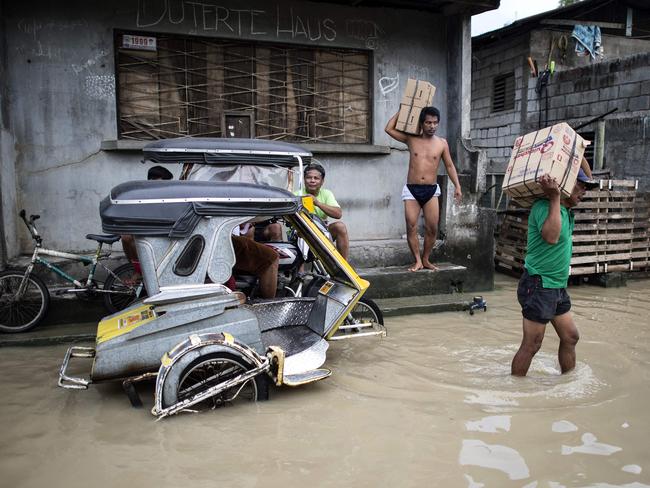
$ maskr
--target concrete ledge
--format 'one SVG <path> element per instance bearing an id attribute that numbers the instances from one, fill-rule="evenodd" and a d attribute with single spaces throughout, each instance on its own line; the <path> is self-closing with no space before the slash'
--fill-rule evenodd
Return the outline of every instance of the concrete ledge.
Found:
<path id="1" fill-rule="evenodd" d="M 369 144 L 337 143 L 296 143 L 296 145 L 305 149 L 315 154 L 390 154 L 391 148 L 388 146 Z M 101 142 L 100 149 L 104 151 L 142 151 L 144 146 L 153 141 L 135 140 L 105 140 Z"/>
<path id="2" fill-rule="evenodd" d="M 469 310 L 469 304 L 473 297 L 473 295 L 453 293 L 449 295 L 419 296 L 399 298 L 389 298 L 375 300 L 382 311 L 385 317 L 389 317 L 425 313 L 435 313 L 453 311 L 462 311 Z"/>
<path id="3" fill-rule="evenodd" d="M 472 291 L 471 284 L 465 267 L 447 263 L 438 263 L 438 270 L 434 271 L 428 270 L 421 270 L 413 273 L 405 267 L 397 267 L 362 269 L 357 270 L 359 275 L 370 282 L 370 287 L 366 293 L 369 298 L 377 299 L 384 298 L 396 298 L 439 295 L 448 295 L 455 292 Z"/>

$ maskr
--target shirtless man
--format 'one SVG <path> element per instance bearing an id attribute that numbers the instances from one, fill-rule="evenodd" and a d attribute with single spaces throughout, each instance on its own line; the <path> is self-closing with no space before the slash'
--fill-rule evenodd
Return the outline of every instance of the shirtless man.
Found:
<path id="1" fill-rule="evenodd" d="M 407 183 L 403 188 L 402 197 L 404 203 L 408 245 L 415 261 L 409 270 L 416 271 L 425 268 L 433 270 L 438 268 L 428 260 L 436 240 L 439 217 L 439 209 L 438 198 L 440 190 L 436 182 L 440 159 L 442 158 L 448 175 L 455 187 L 454 196 L 457 204 L 461 204 L 462 194 L 456 170 L 451 158 L 447 140 L 435 135 L 440 121 L 440 111 L 434 107 L 424 107 L 421 112 L 419 122 L 422 131 L 420 135 L 409 135 L 396 129 L 398 112 L 387 123 L 385 130 L 392 138 L 407 145 L 410 153 Z M 420 254 L 417 230 L 417 222 L 421 210 L 423 214 L 425 226 L 425 236 L 422 254 Z"/>

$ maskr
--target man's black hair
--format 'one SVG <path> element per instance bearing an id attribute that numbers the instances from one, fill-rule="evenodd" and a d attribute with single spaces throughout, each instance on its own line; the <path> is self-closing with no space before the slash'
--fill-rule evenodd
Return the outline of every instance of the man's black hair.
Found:
<path id="1" fill-rule="evenodd" d="M 325 170 L 322 165 L 321 165 L 317 163 L 309 163 L 304 169 L 304 176 L 306 176 L 307 172 L 311 170 L 316 170 L 320 172 L 323 179 L 324 178 L 326 173 Z"/>
<path id="2" fill-rule="evenodd" d="M 173 174 L 169 170 L 162 166 L 153 166 L 148 170 L 147 177 L 148 180 L 169 180 L 173 179 Z"/>
<path id="3" fill-rule="evenodd" d="M 421 110 L 419 120 L 419 124 L 422 125 L 427 115 L 434 116 L 438 118 L 438 122 L 441 119 L 440 112 L 436 107 L 430 106 L 429 107 L 425 107 Z"/>

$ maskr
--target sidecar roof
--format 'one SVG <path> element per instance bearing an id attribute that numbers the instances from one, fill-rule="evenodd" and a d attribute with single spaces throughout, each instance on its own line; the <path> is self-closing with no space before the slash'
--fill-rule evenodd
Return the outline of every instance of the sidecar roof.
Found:
<path id="1" fill-rule="evenodd" d="M 301 206 L 300 198 L 285 190 L 274 187 L 244 183 L 191 181 L 132 181 L 115 186 L 100 205 L 100 214 L 104 232 L 145 236 L 165 236 L 179 238 L 189 236 L 201 217 L 208 216 L 276 216 L 292 214 L 298 211 Z"/>
<path id="2" fill-rule="evenodd" d="M 172 163 L 229 164 L 235 163 L 243 164 L 293 167 L 299 165 L 299 156 L 305 165 L 311 161 L 312 153 L 298 146 L 280 141 L 253 139 L 229 138 L 204 138 L 184 137 L 159 140 L 146 145 L 143 149 L 145 159 L 157 164 Z"/>

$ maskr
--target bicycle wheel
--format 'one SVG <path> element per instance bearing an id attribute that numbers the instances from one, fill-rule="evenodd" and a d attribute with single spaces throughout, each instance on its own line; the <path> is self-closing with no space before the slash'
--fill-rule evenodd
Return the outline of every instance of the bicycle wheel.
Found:
<path id="1" fill-rule="evenodd" d="M 49 292 L 45 284 L 36 276 L 30 275 L 23 295 L 18 300 L 16 296 L 24 276 L 24 272 L 12 271 L 0 272 L 0 331 L 9 333 L 24 332 L 36 326 L 43 318 L 49 306 Z"/>
<path id="2" fill-rule="evenodd" d="M 104 304 L 109 313 L 113 314 L 126 308 L 138 299 L 145 298 L 147 294 L 142 281 L 142 277 L 135 269 L 131 263 L 126 263 L 118 267 L 109 274 L 104 283 L 104 290 L 111 292 L 103 294 Z"/>

